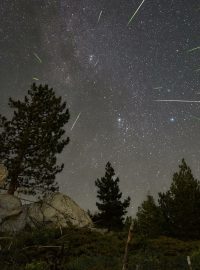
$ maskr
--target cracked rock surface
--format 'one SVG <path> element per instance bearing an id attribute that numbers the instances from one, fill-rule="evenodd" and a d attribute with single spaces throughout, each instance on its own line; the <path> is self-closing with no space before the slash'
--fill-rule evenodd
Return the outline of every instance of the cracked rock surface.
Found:
<path id="1" fill-rule="evenodd" d="M 88 226 L 92 225 L 92 221 L 86 212 L 82 209 L 68 196 L 61 193 L 56 193 L 49 196 L 40 202 L 31 204 L 28 210 L 28 224 L 32 227 L 36 226 L 40 224 L 51 224 L 56 225 L 62 227 L 66 227 L 71 224 L 75 226 L 81 227 Z"/>
<path id="2" fill-rule="evenodd" d="M 22 205 L 20 199 L 12 195 L 6 194 L 0 195 L 0 231 L 7 231 L 14 232 L 22 230 L 27 226 L 34 228 L 39 228 L 44 226 L 59 227 L 67 227 L 73 225 L 79 227 L 92 227 L 92 222 L 88 214 L 82 209 L 69 197 L 61 193 L 55 193 L 38 202 L 25 205 Z"/>

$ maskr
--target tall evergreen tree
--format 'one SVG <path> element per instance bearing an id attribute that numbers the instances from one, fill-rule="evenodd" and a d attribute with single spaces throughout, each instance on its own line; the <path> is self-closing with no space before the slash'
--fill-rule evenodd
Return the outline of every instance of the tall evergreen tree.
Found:
<path id="1" fill-rule="evenodd" d="M 62 171 L 64 164 L 57 165 L 57 154 L 61 153 L 64 147 L 69 142 L 69 138 L 63 138 L 65 131 L 63 128 L 69 119 L 69 112 L 66 108 L 66 103 L 61 101 L 61 97 L 56 97 L 55 92 L 46 85 L 37 87 L 34 83 L 23 101 L 14 101 L 11 97 L 9 100 L 9 106 L 15 110 L 11 120 L 7 120 L 5 116 L 0 115 L 0 162 L 4 163 L 8 169 L 9 173 L 7 179 L 8 193 L 12 195 L 16 191 L 33 194 L 40 193 L 42 194 L 58 190 L 58 186 L 55 180 L 56 174 Z"/>
<path id="2" fill-rule="evenodd" d="M 165 193 L 159 193 L 159 203 L 164 219 L 164 226 L 165 232 L 171 236 L 182 238 L 200 238 L 200 185 L 199 181 L 195 179 L 192 173 L 190 168 L 183 158 L 181 166 L 179 166 L 180 170 L 173 175 L 173 180 L 169 190 Z"/>
<path id="3" fill-rule="evenodd" d="M 111 165 L 110 162 L 107 162 L 105 170 L 106 170 L 105 175 L 105 176 L 100 179 L 95 180 L 95 184 L 98 188 L 97 193 L 97 197 L 101 203 L 97 202 L 96 204 L 100 212 L 98 215 L 98 224 L 109 229 L 109 230 L 114 229 L 118 229 L 122 228 L 124 219 L 124 215 L 128 212 L 125 210 L 129 207 L 130 203 L 130 197 L 126 198 L 123 202 L 121 200 L 122 194 L 119 189 L 119 180 L 118 176 L 116 179 L 114 170 Z"/>
<path id="4" fill-rule="evenodd" d="M 146 199 L 142 203 L 140 207 L 138 207 L 138 210 L 134 224 L 135 231 L 141 235 L 142 235 L 146 237 L 156 237 L 160 235 L 162 230 L 161 227 L 162 221 L 162 217 L 160 209 L 155 203 L 153 196 L 149 195 L 148 195 Z"/>

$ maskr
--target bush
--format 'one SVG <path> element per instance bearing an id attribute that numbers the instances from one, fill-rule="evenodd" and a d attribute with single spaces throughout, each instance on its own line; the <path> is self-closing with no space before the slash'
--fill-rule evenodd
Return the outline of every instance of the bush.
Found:
<path id="1" fill-rule="evenodd" d="M 199 270 L 200 268 L 200 250 L 196 250 L 198 251 L 194 251 L 191 256 L 192 269 L 195 270 Z"/>
<path id="2" fill-rule="evenodd" d="M 2 248 L 0 255 L 0 269 L 5 270 L 35 270 L 50 270 L 59 265 L 57 269 L 76 270 L 113 270 L 121 269 L 123 260 L 125 246 L 127 238 L 127 232 L 110 232 L 104 234 L 86 229 L 68 228 L 64 228 L 62 236 L 59 229 L 53 229 L 35 230 L 28 232 L 19 233 L 11 238 L 4 238 L 0 239 L 0 244 Z M 192 266 L 194 270 L 200 269 L 200 241 L 182 241 L 172 238 L 162 237 L 155 239 L 150 239 L 134 236 L 129 249 L 129 270 L 135 270 L 138 264 L 141 270 L 188 270 L 187 260 L 187 256 L 191 255 Z M 4 233 L 2 237 L 6 236 Z"/>
<path id="3" fill-rule="evenodd" d="M 66 269 L 71 270 L 97 270 L 101 269 L 108 270 L 116 270 L 121 269 L 122 265 L 121 260 L 115 257 L 112 257 L 112 260 L 110 257 L 102 256 L 90 257 L 86 256 L 82 256 L 80 257 L 75 259 L 69 263 L 67 265 Z"/>
<path id="4" fill-rule="evenodd" d="M 48 268 L 47 264 L 44 262 L 31 262 L 33 263 L 26 264 L 25 269 L 26 270 L 47 270 Z"/>

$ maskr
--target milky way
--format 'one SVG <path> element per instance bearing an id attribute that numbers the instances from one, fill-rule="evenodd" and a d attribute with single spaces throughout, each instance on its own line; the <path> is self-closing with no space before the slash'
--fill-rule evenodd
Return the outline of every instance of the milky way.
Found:
<path id="1" fill-rule="evenodd" d="M 106 162 L 110 161 L 120 179 L 120 186 L 123 194 L 132 198 L 130 213 L 135 213 L 136 208 L 148 192 L 155 195 L 169 187 L 172 175 L 177 169 L 181 159 L 184 157 L 193 170 L 195 176 L 200 179 L 200 104 L 192 102 L 154 102 L 158 100 L 200 100 L 199 78 L 200 58 L 200 45 L 199 26 L 200 10 L 196 0 L 147 0 L 141 5 L 142 0 L 59 0 L 2 0 L 0 4 L 0 51 L 1 113 L 10 115 L 7 103 L 9 95 L 17 99 L 23 97 L 32 82 L 49 84 L 67 103 L 72 117 L 66 127 L 66 131 L 70 138 L 70 143 L 66 147 L 59 160 L 65 163 L 65 170 L 57 177 L 61 191 L 67 193 L 85 209 L 95 210 L 96 192 L 94 181 L 103 175 Z M 130 19 L 137 10 L 137 13 L 129 24 Z"/>

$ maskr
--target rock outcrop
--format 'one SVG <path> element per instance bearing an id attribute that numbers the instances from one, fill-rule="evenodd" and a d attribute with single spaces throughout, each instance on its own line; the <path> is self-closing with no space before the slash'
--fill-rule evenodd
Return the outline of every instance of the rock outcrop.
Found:
<path id="1" fill-rule="evenodd" d="M 55 226 L 66 227 L 71 224 L 75 226 L 82 227 L 89 226 L 93 223 L 90 218 L 86 212 L 82 209 L 69 197 L 60 193 L 56 193 L 49 196 L 40 202 L 34 203 L 29 206 L 28 213 L 28 224 L 32 227 L 38 226 L 40 224 L 46 224 L 46 226 L 51 226 L 51 225 Z"/>
<path id="2" fill-rule="evenodd" d="M 49 227 L 67 227 L 73 225 L 79 227 L 92 227 L 92 222 L 88 214 L 82 209 L 69 197 L 63 194 L 59 193 L 55 193 L 41 201 L 22 206 L 21 201 L 16 197 L 8 194 L 0 195 L 0 231 L 7 231 L 14 232 L 22 230 L 27 226 L 34 228 L 38 228 L 46 226 Z"/>
<path id="3" fill-rule="evenodd" d="M 8 194 L 1 194 L 0 197 L 0 231 L 11 231 L 13 232 L 22 230 L 25 226 L 26 219 L 25 218 L 26 212 L 23 208 L 20 199 L 12 195 Z"/>

